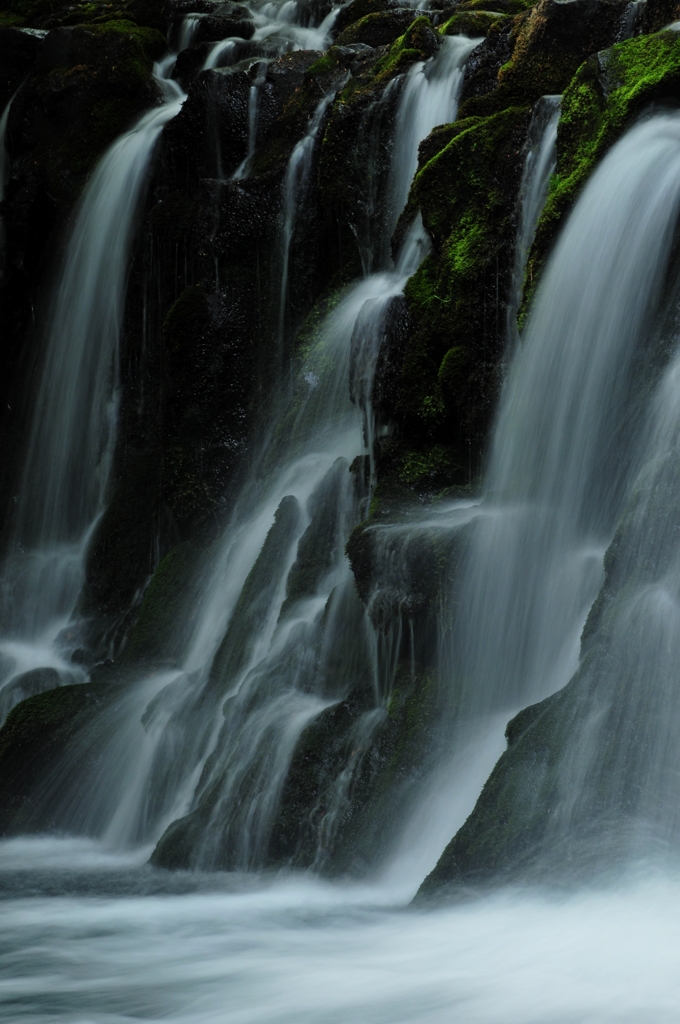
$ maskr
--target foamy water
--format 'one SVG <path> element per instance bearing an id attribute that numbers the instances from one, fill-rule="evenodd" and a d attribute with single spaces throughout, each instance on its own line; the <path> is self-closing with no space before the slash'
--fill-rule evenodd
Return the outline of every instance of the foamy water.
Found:
<path id="1" fill-rule="evenodd" d="M 638 877 L 609 890 L 556 895 L 534 891 L 505 891 L 438 910 L 414 910 L 394 902 L 394 894 L 381 887 L 331 886 L 303 878 L 255 879 L 236 876 L 165 875 L 136 865 L 134 858 L 116 860 L 86 842 L 50 840 L 0 844 L 0 882 L 3 894 L 0 917 L 0 1019 L 9 1021 L 115 1024 L 150 1021 L 214 1024 L 464 1024 L 647 1024 L 680 1020 L 680 878 Z"/>

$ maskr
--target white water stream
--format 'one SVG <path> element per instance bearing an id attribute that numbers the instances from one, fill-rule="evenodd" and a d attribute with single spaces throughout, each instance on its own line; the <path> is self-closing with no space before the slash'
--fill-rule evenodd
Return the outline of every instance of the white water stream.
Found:
<path id="1" fill-rule="evenodd" d="M 3 701 L 3 713 L 28 693 L 21 685 L 21 675 L 40 666 L 54 671 L 44 679 L 54 686 L 54 672 L 65 673 L 65 681 L 82 678 L 82 672 L 67 661 L 78 641 L 60 635 L 72 618 L 83 581 L 87 548 L 98 519 L 104 509 L 116 431 L 118 380 L 117 350 L 123 315 L 129 252 L 149 161 L 164 125 L 178 113 L 185 96 L 169 77 L 175 57 L 171 56 L 155 68 L 155 78 L 165 102 L 142 116 L 136 125 L 112 144 L 91 176 L 80 203 L 49 313 L 42 378 L 38 387 L 16 513 L 15 544 L 3 568 L 0 636 L 0 688 L 14 687 L 13 695 Z"/>

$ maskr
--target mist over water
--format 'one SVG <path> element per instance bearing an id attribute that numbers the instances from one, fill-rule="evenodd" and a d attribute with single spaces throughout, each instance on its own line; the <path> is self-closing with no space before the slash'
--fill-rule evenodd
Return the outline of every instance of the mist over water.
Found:
<path id="1" fill-rule="evenodd" d="M 453 1020 L 484 1024 L 669 1024 L 676 1021 L 680 995 L 677 954 L 680 943 L 680 879 L 641 874 L 608 889 L 558 895 L 537 891 L 507 890 L 441 910 L 417 911 L 403 907 L 410 894 L 376 884 L 369 887 L 332 886 L 306 878 L 273 879 L 225 875 L 175 877 L 173 894 L 161 894 L 167 875 L 101 857 L 94 848 L 56 840 L 36 840 L 22 845 L 0 844 L 0 879 L 6 899 L 0 903 L 0 1015 L 8 1021 L 126 1024 L 155 1020 L 185 1024 L 347 1024 L 446 1024 Z"/>

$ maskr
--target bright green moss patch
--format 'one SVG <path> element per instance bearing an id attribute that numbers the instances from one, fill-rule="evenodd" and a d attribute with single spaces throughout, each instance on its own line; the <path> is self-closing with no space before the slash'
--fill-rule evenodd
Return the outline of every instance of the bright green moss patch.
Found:
<path id="1" fill-rule="evenodd" d="M 432 54 L 434 35 L 429 19 L 425 16 L 419 16 L 409 27 L 406 32 L 394 42 L 387 54 L 378 61 L 374 69 L 374 74 L 377 80 L 382 81 L 392 77 L 416 62 L 425 59 Z"/>
<path id="2" fill-rule="evenodd" d="M 512 108 L 487 118 L 467 118 L 439 135 L 444 145 L 417 174 L 412 191 L 412 203 L 419 206 L 436 248 L 406 285 L 405 294 L 414 324 L 404 356 L 398 414 L 407 418 L 412 437 L 438 445 L 440 435 L 450 434 L 460 439 L 460 449 L 449 456 L 454 463 L 469 467 L 469 443 L 479 447 L 496 394 L 496 366 L 504 340 L 503 302 L 511 265 L 515 232 L 514 210 L 521 172 L 521 151 L 530 118 L 529 108 Z M 401 469 L 411 481 L 430 471 L 415 457 Z M 443 449 L 433 448 L 435 462 Z"/>
<path id="3" fill-rule="evenodd" d="M 593 56 L 581 67 L 564 93 L 558 132 L 558 162 L 527 270 L 528 280 L 535 283 L 559 223 L 579 194 L 598 161 L 641 113 L 653 102 L 676 101 L 680 96 L 680 34 L 665 31 L 652 36 L 642 36 L 617 44 L 609 50 Z"/>

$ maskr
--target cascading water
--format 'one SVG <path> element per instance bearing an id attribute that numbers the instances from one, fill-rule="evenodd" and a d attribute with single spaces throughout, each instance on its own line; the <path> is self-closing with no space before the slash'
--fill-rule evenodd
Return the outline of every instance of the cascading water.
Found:
<path id="1" fill-rule="evenodd" d="M 520 205 L 510 299 L 508 305 L 508 342 L 511 350 L 518 341 L 517 318 L 522 298 L 526 265 L 538 222 L 547 196 L 551 177 L 555 169 L 557 128 L 559 120 L 561 96 L 544 96 L 535 105 L 530 126 L 519 200 Z"/>
<path id="2" fill-rule="evenodd" d="M 287 52 L 301 49 L 324 50 L 328 47 L 332 28 L 342 5 L 334 5 L 318 26 L 315 25 L 313 6 L 298 2 L 286 2 L 279 4 L 269 2 L 259 5 L 254 3 L 243 6 L 255 25 L 254 32 L 247 41 L 251 53 L 253 49 L 272 57 Z M 213 44 L 203 64 L 203 71 L 229 65 L 239 59 L 244 42 L 240 36 L 230 36 Z"/>
<path id="3" fill-rule="evenodd" d="M 129 251 L 149 161 L 164 125 L 178 113 L 185 96 L 170 78 L 174 56 L 156 66 L 155 77 L 165 102 L 147 113 L 111 146 L 94 172 L 80 203 L 49 317 L 44 366 L 37 395 L 19 495 L 14 545 L 4 567 L 2 582 L 2 670 L 3 712 L 33 691 L 57 685 L 62 672 L 66 681 L 83 678 L 84 672 L 68 660 L 79 641 L 77 630 L 62 633 L 72 618 L 84 576 L 84 561 L 90 537 L 104 506 L 116 426 L 117 378 L 117 347 L 122 322 Z M 28 677 L 24 674 L 37 668 L 49 671 Z"/>
<path id="4" fill-rule="evenodd" d="M 362 1020 L 374 1024 L 438 1024 L 460 1018 L 475 1024 L 555 1024 L 601 1020 L 617 1024 L 673 1024 L 680 1001 L 677 967 L 678 878 L 634 872 L 619 888 L 544 896 L 538 889 L 509 889 L 434 911 L 399 911 L 472 803 L 502 743 L 502 729 L 510 713 L 562 685 L 576 664 L 579 632 L 602 577 L 602 552 L 612 538 L 605 585 L 586 631 L 584 664 L 565 694 L 585 693 L 556 764 L 537 758 L 522 773 L 522 809 L 534 809 L 537 779 L 544 767 L 565 786 L 554 837 L 562 843 L 581 816 L 601 827 L 604 810 L 627 813 L 638 839 L 677 845 L 677 678 L 680 593 L 677 532 L 680 364 L 668 354 L 667 272 L 680 206 L 680 119 L 665 113 L 638 125 L 611 150 L 581 196 L 549 263 L 504 387 L 483 500 L 434 504 L 414 527 L 405 517 L 389 528 L 411 539 L 423 528 L 458 537 L 464 562 L 445 614 L 456 613 L 452 631 L 444 635 L 439 666 L 451 683 L 455 718 L 442 723 L 450 747 L 392 868 L 369 886 L 327 885 L 306 876 L 271 878 L 161 871 L 142 863 L 160 830 L 174 821 L 157 850 L 159 864 L 249 867 L 266 862 L 284 778 L 305 725 L 322 719 L 359 680 L 374 692 L 348 733 L 344 761 L 327 798 L 314 806 L 315 868 L 325 869 L 357 768 L 385 711 L 391 660 L 376 666 L 372 636 L 343 554 L 349 528 L 365 513 L 374 422 L 371 400 L 375 362 L 390 305 L 428 246 L 418 217 L 410 227 L 396 267 L 367 277 L 343 294 L 307 351 L 292 399 L 274 408 L 269 434 L 222 538 L 209 549 L 210 581 L 194 612 L 182 665 L 111 688 L 105 708 L 45 779 L 41 793 L 58 827 L 103 839 L 36 837 L 0 841 L 3 910 L 0 943 L 0 1014 L 13 1021 L 156 1020 L 225 1024 Z M 407 122 L 405 93 L 398 126 Z"/>
<path id="5" fill-rule="evenodd" d="M 287 306 L 290 253 L 298 208 L 304 201 L 309 182 L 316 139 L 325 114 L 335 97 L 335 92 L 330 92 L 321 99 L 309 124 L 305 135 L 295 146 L 288 163 L 283 185 L 283 220 L 281 236 L 281 282 L 279 292 L 279 308 L 278 327 L 279 349 L 283 352 Z"/>
<path id="6" fill-rule="evenodd" d="M 236 180 L 248 177 L 257 142 L 257 129 L 260 94 L 266 80 L 267 66 L 267 61 L 263 60 L 257 63 L 255 72 L 249 92 L 248 111 L 248 136 L 246 156 L 231 177 Z"/>
<path id="7" fill-rule="evenodd" d="M 454 718 L 448 741 L 450 755 L 407 829 L 401 855 L 411 867 L 414 835 L 420 836 L 420 870 L 428 864 L 427 828 L 431 828 L 430 866 L 435 866 L 447 822 L 452 836 L 471 810 L 477 792 L 460 797 L 480 757 L 480 784 L 503 749 L 502 731 L 512 714 L 562 688 L 577 670 L 581 631 L 603 580 L 603 557 L 631 489 L 640 412 L 630 394 L 643 354 L 641 348 L 657 306 L 680 205 L 678 115 L 661 115 L 640 124 L 621 140 L 594 174 L 563 231 L 543 278 L 521 343 L 510 368 L 493 437 L 484 496 L 476 511 L 458 506 L 450 514 L 450 527 L 464 538 L 465 552 L 452 600 L 456 618 L 440 652 L 440 668 L 452 689 Z M 468 747 L 473 756 L 461 758 L 460 749 Z"/>
<path id="8" fill-rule="evenodd" d="M 371 636 L 343 549 L 351 529 L 358 520 L 358 504 L 366 495 L 362 472 L 348 474 L 348 465 L 370 447 L 374 428 L 369 398 L 385 312 L 425 254 L 427 243 L 419 216 L 406 235 L 395 270 L 375 274 L 353 286 L 328 318 L 299 371 L 291 404 L 283 406 L 270 433 L 276 443 L 266 447 L 238 502 L 227 529 L 181 669 L 147 679 L 119 704 L 106 730 L 113 737 L 98 757 L 97 778 L 86 796 L 61 798 L 60 819 L 67 830 L 98 835 L 120 846 L 147 842 L 172 821 L 155 855 L 159 863 L 241 867 L 258 866 L 266 857 L 279 799 L 294 748 L 305 726 L 358 685 L 369 692 L 366 723 L 374 722 L 384 693 L 378 692 L 371 656 Z M 415 149 L 433 124 L 454 118 L 464 63 L 477 41 L 460 38 L 444 39 L 430 75 L 421 65 L 407 77 L 403 107 L 398 116 L 395 152 L 403 156 L 402 130 Z M 332 799 L 320 831 L 330 845 L 334 812 Z M 45 799 L 55 800 L 62 783 L 56 772 Z M 100 749 L 103 740 L 95 725 L 87 742 Z M 403 182 L 395 200 L 405 202 L 407 184 Z M 348 651 L 346 636 L 349 629 L 355 639 Z M 343 799 L 341 782 L 334 796 Z"/>

